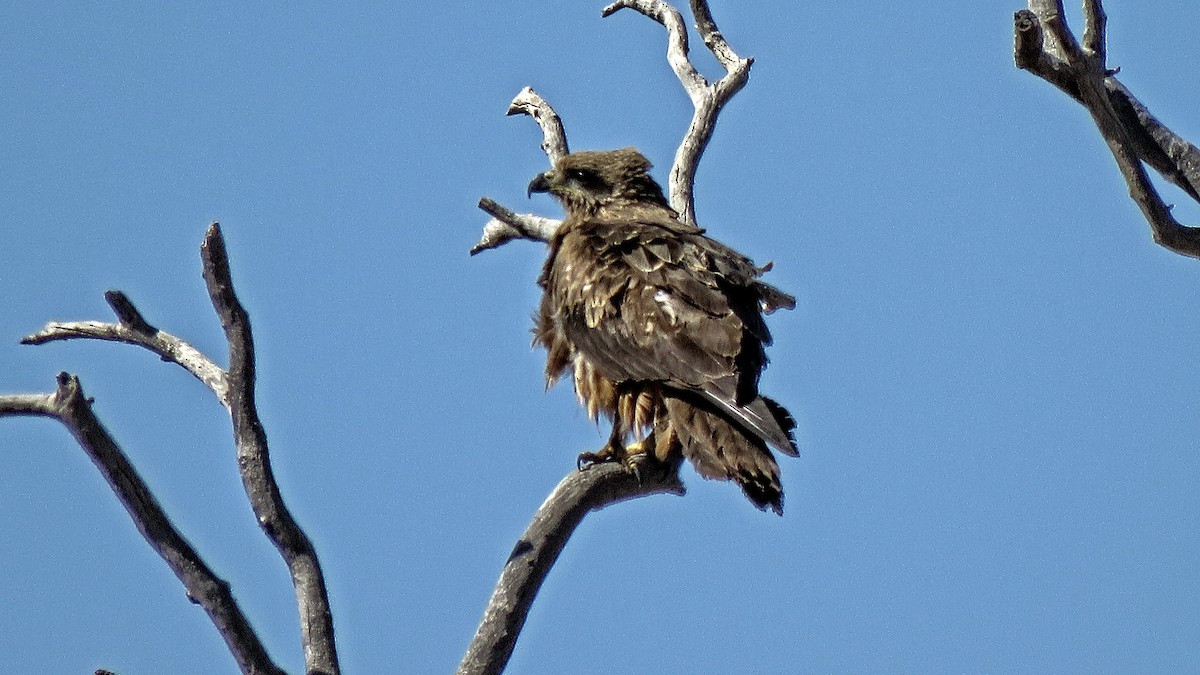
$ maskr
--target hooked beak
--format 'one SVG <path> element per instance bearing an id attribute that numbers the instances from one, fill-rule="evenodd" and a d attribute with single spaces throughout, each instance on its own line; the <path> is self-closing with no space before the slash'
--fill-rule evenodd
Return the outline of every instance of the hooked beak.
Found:
<path id="1" fill-rule="evenodd" d="M 550 184 L 546 173 L 540 173 L 528 184 L 527 191 L 527 198 L 531 197 L 534 192 L 544 193 L 550 191 Z"/>

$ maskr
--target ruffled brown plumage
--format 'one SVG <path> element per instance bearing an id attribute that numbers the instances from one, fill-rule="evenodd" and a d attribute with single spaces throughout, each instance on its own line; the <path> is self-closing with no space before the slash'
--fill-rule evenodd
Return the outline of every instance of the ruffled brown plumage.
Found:
<path id="1" fill-rule="evenodd" d="M 682 222 L 648 172 L 651 164 L 636 149 L 572 153 L 530 183 L 529 190 L 550 192 L 563 204 L 568 216 L 550 242 L 550 253 L 539 282 L 545 292 L 535 318 L 534 341 L 547 349 L 547 386 L 571 372 L 579 399 L 593 419 L 603 415 L 614 420 L 610 448 L 619 453 L 629 437 L 645 442 L 637 449 L 666 462 L 682 453 L 703 477 L 736 481 L 754 505 L 782 513 L 783 493 L 777 465 L 769 448 L 795 457 L 794 420 L 781 405 L 758 394 L 758 385 L 771 335 L 762 316 L 777 308 L 794 308 L 794 298 L 759 279 L 767 268 L 756 267 L 750 259 L 706 236 L 705 231 Z"/>

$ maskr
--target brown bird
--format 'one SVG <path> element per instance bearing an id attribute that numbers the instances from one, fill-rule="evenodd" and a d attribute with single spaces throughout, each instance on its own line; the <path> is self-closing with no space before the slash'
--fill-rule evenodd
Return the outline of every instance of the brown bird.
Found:
<path id="1" fill-rule="evenodd" d="M 594 420 L 602 414 L 613 420 L 611 436 L 603 451 L 579 455 L 581 467 L 596 461 L 619 460 L 636 473 L 649 455 L 666 464 L 686 456 L 703 477 L 736 481 L 756 507 L 782 513 L 782 491 L 776 462 L 767 446 L 794 457 L 798 454 L 792 431 L 796 422 L 782 406 L 758 393 L 759 377 L 767 362 L 764 348 L 772 339 L 762 314 L 796 305 L 793 297 L 758 279 L 770 266 L 756 267 L 750 259 L 706 236 L 704 230 L 682 222 L 648 172 L 651 163 L 635 149 L 571 153 L 529 184 L 529 192 L 549 192 L 563 204 L 567 217 L 554 235 L 539 284 L 545 291 L 535 320 L 534 341 L 547 349 L 547 387 L 571 371 L 578 399 Z"/>

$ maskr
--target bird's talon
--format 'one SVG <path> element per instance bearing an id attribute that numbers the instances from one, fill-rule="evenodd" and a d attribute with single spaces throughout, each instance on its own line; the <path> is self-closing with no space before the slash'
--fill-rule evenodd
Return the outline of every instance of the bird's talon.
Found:
<path id="1" fill-rule="evenodd" d="M 643 485 L 643 478 L 641 468 L 641 466 L 644 462 L 644 456 L 628 457 L 625 463 L 627 469 L 634 477 L 637 481 L 639 486 Z"/>
<path id="2" fill-rule="evenodd" d="M 638 482 L 639 486 L 643 484 L 643 470 L 649 463 L 650 459 L 648 453 L 646 440 L 623 447 L 620 454 L 620 458 L 627 471 L 633 475 Z"/>
<path id="3" fill-rule="evenodd" d="M 577 456 L 577 464 L 578 470 L 583 471 L 594 465 L 607 462 L 615 461 L 617 459 L 616 454 L 606 448 L 606 449 L 599 452 L 586 451 Z"/>

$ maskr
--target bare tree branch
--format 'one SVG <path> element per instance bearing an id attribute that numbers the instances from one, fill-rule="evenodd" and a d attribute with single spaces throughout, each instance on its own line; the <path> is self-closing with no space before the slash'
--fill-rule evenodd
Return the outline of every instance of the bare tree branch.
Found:
<path id="1" fill-rule="evenodd" d="M 228 583 L 216 575 L 172 524 L 148 486 L 93 412 L 82 391 L 78 378 L 66 373 L 59 373 L 57 392 L 44 395 L 20 395 L 0 396 L 0 416 L 35 415 L 55 418 L 68 429 L 99 470 L 127 511 L 144 538 L 164 560 L 183 584 L 190 599 L 204 608 L 244 673 L 281 674 L 285 671 L 275 665 L 233 596 Z"/>
<path id="2" fill-rule="evenodd" d="M 258 415 L 255 402 L 255 353 L 248 314 L 235 295 L 225 244 L 218 223 L 210 226 L 201 249 L 204 278 L 215 310 L 224 329 L 229 346 L 228 397 L 238 461 L 245 490 L 260 526 L 279 551 L 291 573 L 296 594 L 307 674 L 312 675 L 336 675 L 340 672 L 334 638 L 332 616 L 322 570 L 314 547 L 284 503 L 270 464 L 266 434 Z"/>
<path id="3" fill-rule="evenodd" d="M 536 594 L 572 534 L 587 513 L 630 499 L 664 493 L 683 495 L 685 490 L 678 477 L 677 466 L 667 467 L 657 479 L 646 477 L 641 483 L 620 464 L 601 464 L 584 471 L 574 471 L 562 480 L 540 508 L 510 555 L 487 607 L 482 621 L 457 671 L 458 675 L 495 675 L 502 672 L 507 664 Z"/>
<path id="4" fill-rule="evenodd" d="M 115 324 L 91 321 L 73 322 L 51 322 L 40 331 L 23 338 L 20 343 L 28 345 L 38 345 L 55 341 L 87 338 L 121 342 L 143 347 L 159 355 L 162 360 L 179 365 L 211 389 L 223 406 L 228 407 L 227 393 L 228 385 L 225 372 L 217 365 L 193 346 L 172 334 L 159 330 L 148 323 L 125 294 L 111 289 L 104 294 L 106 299 L 117 315 L 119 323 Z"/>
<path id="5" fill-rule="evenodd" d="M 518 214 L 487 197 L 481 197 L 478 207 L 493 217 L 485 226 L 480 241 L 469 251 L 472 256 L 482 251 L 497 247 L 515 239 L 524 239 L 548 242 L 562 221 L 560 221 L 531 214 Z"/>
<path id="6" fill-rule="evenodd" d="M 518 214 L 485 196 L 480 199 L 478 207 L 493 217 L 485 225 L 481 238 L 469 251 L 472 256 L 486 250 L 495 248 L 517 239 L 548 242 L 561 221 L 530 214 Z M 543 131 L 542 149 L 546 154 L 552 166 L 569 152 L 565 131 L 561 119 L 552 106 L 531 88 L 527 86 L 514 97 L 507 110 L 506 115 L 524 114 L 532 117 Z"/>
<path id="7" fill-rule="evenodd" d="M 1106 34 L 1107 18 L 1099 0 L 1084 0 L 1085 27 L 1083 37 L 1083 48 L 1101 63 L 1106 63 Z"/>
<path id="8" fill-rule="evenodd" d="M 1128 186 L 1130 195 L 1150 224 L 1155 242 L 1181 255 L 1200 258 L 1200 228 L 1185 226 L 1178 222 L 1151 182 L 1144 166 L 1149 165 L 1195 200 L 1200 201 L 1200 150 L 1165 127 L 1115 77 L 1117 71 L 1108 69 L 1106 63 L 1106 16 L 1099 0 L 1083 0 L 1085 23 L 1083 46 L 1078 43 L 1065 22 L 1061 0 L 1030 0 L 1029 9 L 1016 12 L 1014 16 L 1015 39 L 1014 58 L 1016 65 L 1050 82 L 1087 108 L 1111 152 Z"/>
<path id="9" fill-rule="evenodd" d="M 86 338 L 116 341 L 141 346 L 159 355 L 164 360 L 178 364 L 209 386 L 231 415 L 239 469 L 245 490 L 260 526 L 279 551 L 289 569 L 295 588 L 307 674 L 312 675 L 336 675 L 340 672 L 327 591 L 316 551 L 285 505 L 271 468 L 265 431 L 258 416 L 254 399 L 255 375 L 254 348 L 248 315 L 234 293 L 226 249 L 218 223 L 211 224 L 201 249 L 205 282 L 229 344 L 229 370 L 223 372 L 214 362 L 186 342 L 152 326 L 121 291 L 109 291 L 105 296 L 118 318 L 119 324 L 92 322 L 50 323 L 42 330 L 21 340 L 28 345 L 60 340 Z"/>
<path id="10" fill-rule="evenodd" d="M 662 0 L 619 0 L 602 10 L 602 16 L 608 16 L 624 8 L 633 9 L 663 25 L 668 34 L 667 59 L 693 104 L 694 114 L 687 132 L 676 153 L 669 180 L 670 203 L 686 222 L 695 225 L 694 182 L 699 162 L 712 136 L 717 117 L 729 99 L 745 86 L 754 59 L 739 58 L 717 28 L 705 0 L 691 0 L 691 6 L 702 39 L 726 71 L 726 75 L 710 85 L 699 73 L 690 60 L 686 27 L 678 11 Z"/>
<path id="11" fill-rule="evenodd" d="M 509 116 L 524 114 L 532 117 L 543 131 L 543 140 L 541 147 L 548 157 L 552 166 L 570 151 L 561 119 L 551 106 L 530 87 L 525 87 L 512 101 L 506 113 Z"/>

